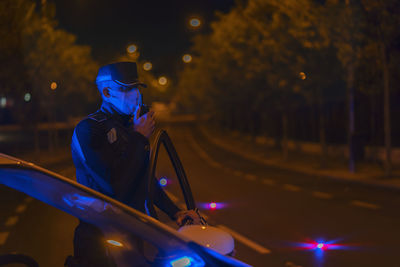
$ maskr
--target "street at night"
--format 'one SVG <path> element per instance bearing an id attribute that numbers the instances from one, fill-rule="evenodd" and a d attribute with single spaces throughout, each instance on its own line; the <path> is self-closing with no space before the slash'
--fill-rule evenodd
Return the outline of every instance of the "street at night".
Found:
<path id="1" fill-rule="evenodd" d="M 215 0 L 191 1 L 1 0 L 0 6 L 0 266 L 11 267 L 186 267 L 310 267 L 399 266 L 400 236 L 400 74 L 400 2 L 396 0 Z"/>

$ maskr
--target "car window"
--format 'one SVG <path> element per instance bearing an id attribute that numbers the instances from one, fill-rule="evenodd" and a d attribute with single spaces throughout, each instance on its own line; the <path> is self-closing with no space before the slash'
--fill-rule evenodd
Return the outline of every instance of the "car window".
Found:
<path id="1" fill-rule="evenodd" d="M 178 176 L 176 172 L 169 156 L 164 145 L 162 145 L 158 152 L 158 156 L 155 174 L 156 182 L 164 191 L 177 207 L 181 209 L 187 209 L 182 189 L 179 180 Z M 164 223 L 176 228 L 176 224 L 165 214 L 156 208 L 158 219 Z"/>
<path id="2" fill-rule="evenodd" d="M 154 217 L 172 226 L 171 221 L 168 217 L 157 209 L 154 204 L 154 185 L 155 183 L 162 187 L 166 193 L 179 209 L 195 209 L 195 204 L 186 175 L 177 153 L 166 131 L 160 130 L 157 134 L 152 144 L 150 168 L 150 177 L 154 177 L 156 179 L 151 179 L 149 188 L 153 188 L 153 191 L 150 190 L 150 197 L 149 201 L 150 213 Z"/>

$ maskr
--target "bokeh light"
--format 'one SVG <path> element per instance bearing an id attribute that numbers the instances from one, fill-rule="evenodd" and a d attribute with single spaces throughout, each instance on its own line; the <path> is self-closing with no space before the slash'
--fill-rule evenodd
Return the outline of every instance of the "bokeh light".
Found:
<path id="1" fill-rule="evenodd" d="M 26 93 L 24 96 L 24 98 L 25 102 L 29 102 L 31 99 L 31 94 L 30 93 Z"/>
<path id="2" fill-rule="evenodd" d="M 1 108 L 5 108 L 7 104 L 7 100 L 6 97 L 1 97 L 0 100 L 0 106 Z"/>
<path id="3" fill-rule="evenodd" d="M 300 79 L 305 80 L 307 77 L 305 73 L 304 72 L 300 72 L 299 75 Z"/>
<path id="4" fill-rule="evenodd" d="M 58 85 L 57 84 L 56 82 L 52 82 L 50 86 L 51 89 L 54 90 L 56 89 Z"/>
<path id="5" fill-rule="evenodd" d="M 192 60 L 192 56 L 189 54 L 185 54 L 182 59 L 184 59 L 182 60 L 186 63 L 190 63 Z"/>
<path id="6" fill-rule="evenodd" d="M 152 69 L 152 64 L 149 62 L 147 62 L 143 64 L 143 69 L 146 71 L 148 71 Z"/>
<path id="7" fill-rule="evenodd" d="M 167 84 L 168 82 L 167 78 L 165 76 L 161 76 L 158 80 L 158 82 L 160 85 L 164 85 L 163 86 Z"/>
<path id="8" fill-rule="evenodd" d="M 349 249 L 349 245 L 340 244 L 336 244 L 337 240 L 328 241 L 318 240 L 317 241 L 309 240 L 308 242 L 302 243 L 296 243 L 295 247 L 302 249 L 309 250 L 315 250 L 319 251 L 319 250 L 323 251 L 328 250 L 347 249 Z"/>
<path id="9" fill-rule="evenodd" d="M 197 18 L 191 18 L 189 22 L 190 26 L 197 28 L 198 27 L 201 25 L 201 21 Z"/>
<path id="10" fill-rule="evenodd" d="M 162 178 L 159 180 L 159 184 L 164 187 L 165 186 L 168 184 L 168 180 L 166 178 Z"/>
<path id="11" fill-rule="evenodd" d="M 200 202 L 198 203 L 197 203 L 200 208 L 207 210 L 216 210 L 228 208 L 230 205 L 228 203 L 220 202 Z"/>
<path id="12" fill-rule="evenodd" d="M 136 45 L 132 44 L 127 47 L 127 52 L 131 54 L 136 52 L 137 50 L 137 49 Z"/>

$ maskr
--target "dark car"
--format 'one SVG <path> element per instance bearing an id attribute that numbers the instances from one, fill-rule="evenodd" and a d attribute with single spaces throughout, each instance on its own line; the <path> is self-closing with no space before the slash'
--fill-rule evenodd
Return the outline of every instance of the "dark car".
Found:
<path id="1" fill-rule="evenodd" d="M 109 197 L 80 184 L 73 180 L 33 164 L 4 154 L 0 154 L 0 184 L 13 188 L 28 195 L 100 228 L 105 236 L 105 246 L 109 247 L 110 253 L 118 266 L 250 266 L 231 257 L 221 254 L 186 237 L 170 226 L 162 222 L 158 215 L 162 217 L 153 206 L 151 196 L 149 200 L 150 216 L 145 214 Z M 160 131 L 153 143 L 151 155 L 150 173 L 149 177 L 156 177 L 160 151 L 164 150 L 174 170 L 177 179 L 176 185 L 184 199 L 184 204 L 188 210 L 196 207 L 184 170 L 177 154 L 168 136 L 165 131 Z M 37 266 L 34 260 L 27 255 L 19 254 L 11 254 L 7 255 L 0 255 L 0 265 L 8 263 L 23 262 L 29 266 Z M 148 180 L 151 189 L 151 183 L 158 182 L 161 177 Z"/>

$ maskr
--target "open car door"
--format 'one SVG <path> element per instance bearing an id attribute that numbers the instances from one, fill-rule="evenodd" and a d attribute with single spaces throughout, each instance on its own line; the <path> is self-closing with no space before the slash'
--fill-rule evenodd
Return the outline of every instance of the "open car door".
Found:
<path id="1" fill-rule="evenodd" d="M 151 217 L 118 201 L 80 184 L 70 179 L 25 161 L 0 153 L 0 184 L 24 193 L 34 198 L 96 226 L 103 232 L 105 238 L 103 246 L 107 246 L 118 267 L 145 266 L 194 266 L 201 267 L 205 266 L 216 267 L 245 267 L 249 265 L 229 257 L 225 256 L 198 244 L 182 235 L 170 227 Z M 165 132 L 160 132 L 157 136 L 155 144 L 160 148 L 162 143 L 170 157 L 179 179 L 179 185 L 185 200 L 184 205 L 190 209 L 196 207 L 183 168 L 168 136 Z M 18 257 L 11 255 L 0 255 L 0 265 L 30 260 L 30 258 L 23 255 Z M 157 154 L 152 153 L 152 165 L 155 169 L 157 161 Z M 136 245 L 143 242 L 146 246 L 141 249 Z M 150 179 L 149 183 L 154 183 L 156 179 Z M 26 266 L 35 266 L 35 261 L 33 263 Z"/>
<path id="2" fill-rule="evenodd" d="M 148 194 L 149 198 L 147 204 L 148 211 L 151 216 L 164 222 L 164 220 L 160 219 L 160 215 L 154 204 L 154 190 L 156 186 L 161 186 L 175 205 L 182 209 L 186 209 L 188 210 L 197 208 L 196 206 L 189 183 L 182 164 L 170 138 L 165 130 L 159 130 L 157 133 L 152 145 L 149 169 Z"/>

